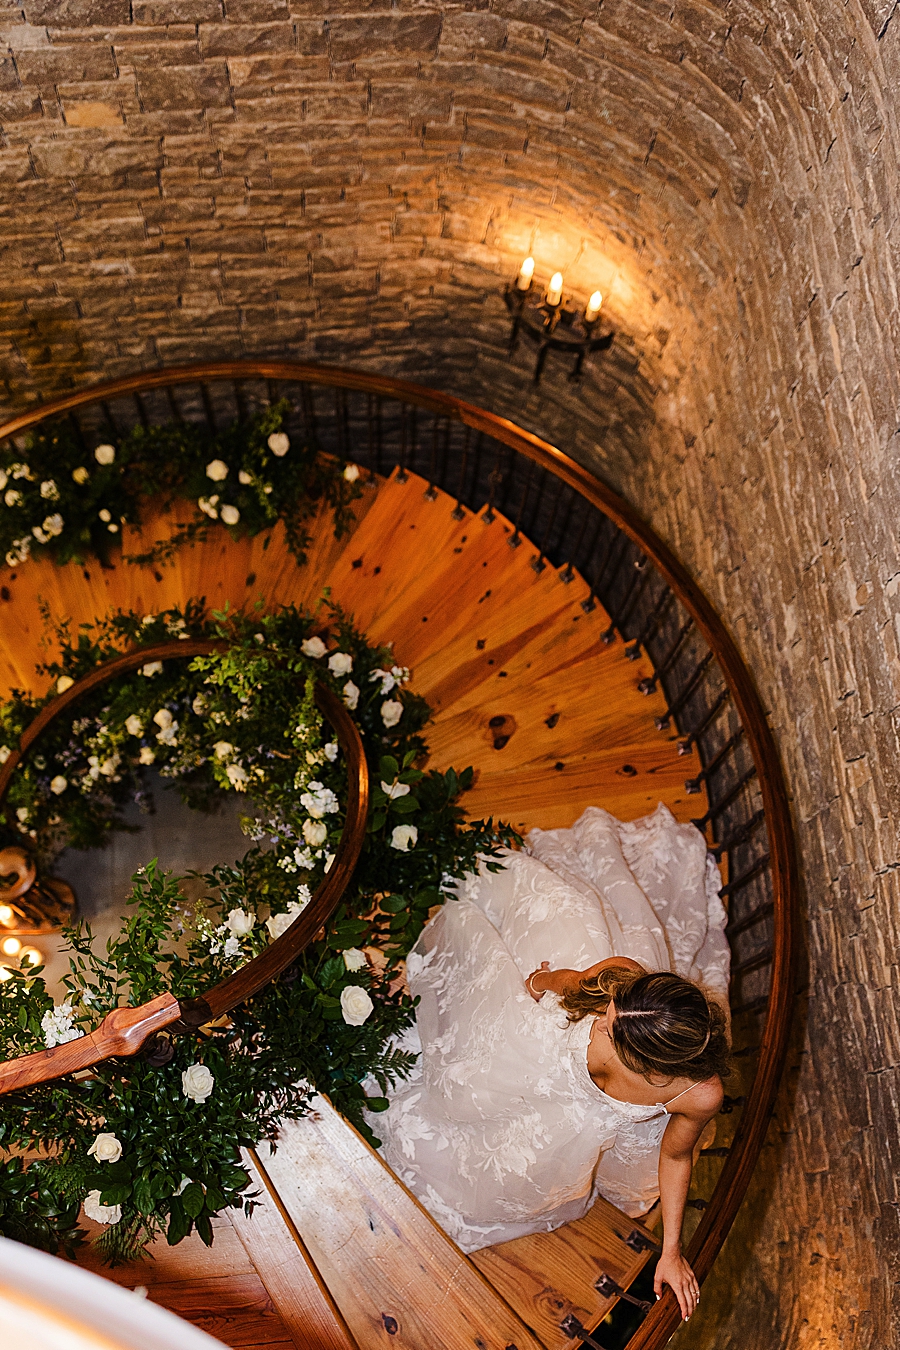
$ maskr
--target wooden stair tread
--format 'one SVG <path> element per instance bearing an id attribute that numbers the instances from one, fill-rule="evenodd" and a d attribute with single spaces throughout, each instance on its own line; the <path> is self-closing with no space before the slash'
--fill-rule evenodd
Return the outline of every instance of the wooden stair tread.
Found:
<path id="1" fill-rule="evenodd" d="M 597 1327 L 617 1300 L 602 1297 L 593 1286 L 601 1272 L 611 1276 L 626 1291 L 653 1253 L 633 1251 L 624 1241 L 634 1228 L 653 1236 L 637 1221 L 629 1218 L 601 1197 L 584 1217 L 549 1233 L 530 1235 L 478 1251 L 470 1258 L 539 1336 L 548 1350 L 562 1350 L 573 1343 L 560 1329 L 560 1322 L 571 1313 L 589 1330 Z"/>
<path id="2" fill-rule="evenodd" d="M 541 1343 L 421 1207 L 369 1144 L 321 1098 L 317 1116 L 285 1123 L 275 1153 L 260 1149 L 261 1163 L 300 1232 L 359 1345 L 365 1350 L 381 1345 L 404 1350 L 541 1350 Z"/>

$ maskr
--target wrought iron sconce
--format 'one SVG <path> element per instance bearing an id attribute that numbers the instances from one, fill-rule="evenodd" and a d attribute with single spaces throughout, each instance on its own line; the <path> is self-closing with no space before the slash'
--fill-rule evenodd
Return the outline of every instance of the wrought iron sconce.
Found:
<path id="1" fill-rule="evenodd" d="M 533 293 L 534 259 L 525 258 L 515 282 L 506 286 L 505 301 L 513 319 L 508 355 L 513 355 L 522 332 L 537 345 L 537 356 L 533 380 L 535 384 L 540 382 L 548 352 L 552 350 L 574 355 L 575 361 L 567 379 L 572 382 L 580 382 L 586 356 L 594 352 L 607 350 L 613 342 L 614 332 L 598 333 L 602 295 L 595 291 L 582 313 L 566 305 L 563 298 L 563 278 L 561 273 L 555 273 L 541 299 L 537 300 Z"/>

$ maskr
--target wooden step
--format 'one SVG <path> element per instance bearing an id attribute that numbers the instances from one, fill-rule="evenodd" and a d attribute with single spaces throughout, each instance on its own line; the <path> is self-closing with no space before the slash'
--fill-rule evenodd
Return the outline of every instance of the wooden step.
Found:
<path id="1" fill-rule="evenodd" d="M 405 1350 L 542 1350 L 542 1343 L 392 1173 L 375 1150 L 323 1099 L 317 1099 L 316 1116 L 285 1123 L 275 1152 L 260 1148 L 260 1163 L 302 1237 L 362 1350 L 381 1346 Z"/>
<path id="2" fill-rule="evenodd" d="M 602 1297 L 593 1286 L 601 1272 L 610 1276 L 626 1291 L 652 1255 L 652 1250 L 636 1251 L 625 1240 L 636 1230 L 652 1241 L 659 1240 L 639 1222 L 629 1218 L 600 1197 L 586 1216 L 549 1233 L 526 1236 L 473 1253 L 471 1260 L 527 1323 L 535 1330 L 548 1350 L 563 1350 L 573 1343 L 559 1327 L 564 1318 L 573 1313 L 588 1331 L 598 1326 L 617 1300 Z"/>

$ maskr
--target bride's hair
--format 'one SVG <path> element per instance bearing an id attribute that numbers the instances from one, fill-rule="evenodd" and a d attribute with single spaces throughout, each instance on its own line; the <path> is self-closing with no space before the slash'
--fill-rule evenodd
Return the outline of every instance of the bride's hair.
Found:
<path id="1" fill-rule="evenodd" d="M 702 1081 L 715 1075 L 726 1077 L 730 1072 L 730 1057 L 725 1010 L 691 981 L 669 972 L 638 974 L 623 968 L 608 967 L 595 977 L 581 980 L 577 988 L 562 996 L 561 1002 L 571 1022 L 605 1013 L 611 1000 L 616 1005 L 611 1040 L 619 1059 L 628 1068 L 648 1079 L 652 1076 L 681 1077 Z"/>

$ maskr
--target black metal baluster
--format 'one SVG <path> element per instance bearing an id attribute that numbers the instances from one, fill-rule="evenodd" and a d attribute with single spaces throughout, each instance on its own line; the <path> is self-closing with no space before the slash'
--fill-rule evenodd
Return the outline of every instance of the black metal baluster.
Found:
<path id="1" fill-rule="evenodd" d="M 539 545 L 539 554 L 531 560 L 531 567 L 535 572 L 540 573 L 546 568 L 545 555 L 552 539 L 552 533 L 558 508 L 564 485 L 557 479 L 557 491 L 551 507 L 550 516 L 545 530 L 543 534 L 543 540 L 538 539 L 534 540 Z"/>
<path id="2" fill-rule="evenodd" d="M 727 938 L 736 937 L 763 921 L 774 913 L 774 901 L 768 900 L 756 908 L 743 918 L 727 925 L 725 932 Z M 768 863 L 769 859 L 768 854 L 763 856 L 762 865 L 753 869 L 753 875 L 758 875 Z M 725 893 L 725 887 L 721 894 Z M 753 879 L 749 876 L 747 880 Z"/>
<path id="3" fill-rule="evenodd" d="M 560 580 L 569 585 L 574 579 L 575 573 L 571 559 L 579 555 L 581 546 L 590 518 L 590 514 L 586 508 L 582 513 L 581 523 L 575 545 L 569 552 L 569 560 L 559 574 Z M 561 532 L 564 538 L 575 503 L 578 498 L 576 494 L 570 491 L 571 495 L 569 512 Z"/>
<path id="4" fill-rule="evenodd" d="M 765 812 L 760 808 L 730 836 L 721 842 L 710 845 L 709 850 L 719 861 L 724 854 L 731 852 L 735 848 L 746 844 L 760 826 L 765 823 Z"/>
<path id="5" fill-rule="evenodd" d="M 599 573 L 596 578 L 592 587 L 592 593 L 599 595 L 602 580 L 610 563 L 615 562 L 612 571 L 613 576 L 621 562 L 628 547 L 628 537 L 622 532 L 617 530 L 610 545 Z M 615 640 L 615 626 L 613 622 L 601 635 L 601 641 L 608 646 Z"/>
<path id="6" fill-rule="evenodd" d="M 487 507 L 482 517 L 483 523 L 490 524 L 496 519 L 493 506 L 497 490 L 503 481 L 504 473 L 500 466 L 502 448 L 498 445 L 495 452 L 494 463 L 488 476 L 489 488 L 489 498 Z"/>
<path id="7" fill-rule="evenodd" d="M 430 472 L 429 483 L 424 495 L 427 500 L 435 501 L 437 497 L 436 485 L 437 473 L 437 467 L 439 424 L 439 415 L 435 412 L 433 420 L 431 444 Z"/>
<path id="8" fill-rule="evenodd" d="M 685 781 L 685 790 L 690 795 L 700 794 L 704 782 L 709 785 L 710 779 L 724 763 L 730 753 L 742 739 L 745 732 L 742 725 L 723 745 L 710 761 L 706 763 L 696 777 Z"/>
<path id="9" fill-rule="evenodd" d="M 248 419 L 248 410 L 243 388 L 243 382 L 240 380 L 232 380 L 232 386 L 239 419 L 244 424 Z"/>
<path id="10" fill-rule="evenodd" d="M 513 534 L 507 541 L 510 547 L 517 548 L 521 542 L 520 527 L 526 503 L 529 495 L 536 465 L 534 461 L 529 461 L 528 468 L 515 521 Z"/>
<path id="11" fill-rule="evenodd" d="M 401 436 L 401 442 L 397 477 L 397 481 L 401 483 L 405 483 L 408 477 L 405 466 L 407 450 L 407 406 L 404 402 L 400 404 Z"/>
<path id="12" fill-rule="evenodd" d="M 314 446 L 317 442 L 317 418 L 314 393 L 313 387 L 303 382 L 301 386 L 301 403 L 307 440 L 309 446 Z"/>
<path id="13" fill-rule="evenodd" d="M 625 629 L 634 607 L 641 595 L 652 573 L 652 568 L 647 567 L 647 558 L 642 555 L 634 561 L 635 575 L 620 608 L 616 612 L 615 621 L 616 627 L 625 639 Z"/>
<path id="14" fill-rule="evenodd" d="M 175 396 L 175 391 L 171 384 L 166 384 L 166 401 L 172 414 L 173 421 L 177 422 L 180 427 L 184 427 L 184 415 L 178 405 L 178 401 Z"/>
<path id="15" fill-rule="evenodd" d="M 678 744 L 678 755 L 685 755 L 691 752 L 692 748 L 711 726 L 721 709 L 730 699 L 730 689 L 726 686 L 719 694 L 696 728 L 689 733 L 687 737 L 680 740 Z"/>
<path id="16" fill-rule="evenodd" d="M 651 676 L 641 680 L 637 686 L 640 692 L 648 696 L 655 692 L 660 679 L 673 664 L 686 638 L 693 627 L 693 619 L 689 618 L 678 631 L 672 644 L 660 663 L 655 668 L 654 672 Z"/>
<path id="17" fill-rule="evenodd" d="M 703 831 L 707 825 L 719 817 L 737 798 L 743 789 L 758 773 L 754 763 L 737 781 L 731 789 L 715 806 L 711 806 L 704 816 L 693 821 L 697 828 Z"/>
<path id="18" fill-rule="evenodd" d="M 210 431 L 214 433 L 217 431 L 217 426 L 208 387 L 205 381 L 200 383 L 201 397 L 207 421 L 207 425 Z M 142 419 L 145 426 L 147 425 L 146 416 L 142 409 Z"/>
<path id="19" fill-rule="evenodd" d="M 470 452 L 471 440 L 471 428 L 466 424 L 464 432 L 464 438 L 459 477 L 456 506 L 451 514 L 454 519 L 463 520 L 465 513 L 462 505 L 464 490 L 468 456 Z M 479 433 L 477 438 L 476 459 L 480 452 L 480 445 L 483 433 Z"/>

